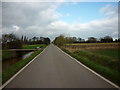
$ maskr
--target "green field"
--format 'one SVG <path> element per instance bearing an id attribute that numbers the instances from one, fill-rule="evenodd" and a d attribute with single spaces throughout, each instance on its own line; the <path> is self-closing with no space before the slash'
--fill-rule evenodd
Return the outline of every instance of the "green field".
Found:
<path id="1" fill-rule="evenodd" d="M 2 60 L 6 60 L 7 59 L 16 57 L 16 56 L 15 52 L 5 51 L 3 49 L 2 54 Z"/>
<path id="2" fill-rule="evenodd" d="M 7 60 L 8 59 L 17 57 L 15 52 L 8 51 L 6 50 L 2 50 L 2 60 Z M 35 49 L 37 47 L 42 47 L 40 48 L 47 46 L 44 44 L 37 44 L 35 45 L 23 45 L 23 49 Z"/>
<path id="3" fill-rule="evenodd" d="M 93 52 L 95 53 L 88 51 L 82 51 L 78 50 L 74 52 L 74 54 L 87 58 L 90 60 L 102 65 L 115 70 L 118 71 L 119 71 L 118 67 L 119 69 L 120 67 L 118 63 L 120 63 L 120 60 L 115 56 L 118 56 L 118 53 L 116 52 L 117 53 L 113 53 L 117 55 L 114 55 L 110 56 L 112 52 L 113 51 L 108 50 L 107 49 L 105 55 L 104 53 L 104 49 L 102 54 L 102 49 L 100 52 L 101 52 L 100 55 L 98 50 L 97 51 L 98 53 Z M 116 50 L 117 52 L 117 48 Z"/>
<path id="4" fill-rule="evenodd" d="M 120 53 L 120 50 L 116 49 L 107 49 L 105 50 L 95 50 L 91 52 L 102 55 L 104 55 L 115 58 L 117 59 L 118 57 L 118 53 Z"/>
<path id="5" fill-rule="evenodd" d="M 23 49 L 35 49 L 37 47 L 42 47 L 46 45 L 44 44 L 37 44 L 33 45 L 23 45 Z"/>

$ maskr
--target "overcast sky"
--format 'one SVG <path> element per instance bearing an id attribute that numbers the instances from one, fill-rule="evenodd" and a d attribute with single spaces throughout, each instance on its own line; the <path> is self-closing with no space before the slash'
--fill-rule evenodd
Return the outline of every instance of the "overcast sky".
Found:
<path id="1" fill-rule="evenodd" d="M 41 37 L 39 36 L 49 37 L 53 40 L 55 37 L 61 34 L 63 34 L 67 36 L 71 36 L 80 37 L 86 39 L 91 36 L 99 38 L 108 35 L 112 36 L 113 38 L 117 38 L 118 36 L 118 3 L 116 2 L 88 2 L 90 3 L 86 2 L 2 2 L 2 33 L 13 33 L 19 36 L 25 35 L 29 37 L 30 38 L 34 36 L 36 36 Z"/>

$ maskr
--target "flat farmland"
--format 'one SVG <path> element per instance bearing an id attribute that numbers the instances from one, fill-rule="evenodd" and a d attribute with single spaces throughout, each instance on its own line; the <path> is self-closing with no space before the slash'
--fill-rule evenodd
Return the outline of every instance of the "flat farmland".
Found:
<path id="1" fill-rule="evenodd" d="M 76 43 L 78 44 L 66 44 L 62 47 L 68 49 L 72 52 L 76 51 L 77 50 L 88 50 L 92 51 L 96 50 L 100 50 L 103 49 L 101 50 L 112 49 L 118 49 L 118 45 L 120 44 L 116 43 L 78 43 L 80 44 Z"/>
<path id="2" fill-rule="evenodd" d="M 103 49 L 91 50 L 91 52 L 96 54 L 105 55 L 110 57 L 117 58 L 115 59 L 119 58 L 120 49 L 114 48 L 116 49 L 113 48 L 111 49 Z M 90 50 L 89 49 L 89 51 L 90 51 Z"/>

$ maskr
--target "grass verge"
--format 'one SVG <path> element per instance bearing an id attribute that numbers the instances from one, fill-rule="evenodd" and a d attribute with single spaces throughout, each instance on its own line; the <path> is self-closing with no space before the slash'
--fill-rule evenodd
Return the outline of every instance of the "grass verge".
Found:
<path id="1" fill-rule="evenodd" d="M 96 53 L 98 54 L 87 51 L 84 51 L 78 50 L 74 52 L 74 54 L 87 58 L 90 60 L 102 65 L 115 70 L 120 72 L 119 68 L 120 70 L 119 62 L 120 64 L 120 60 L 118 58 L 114 58 L 109 56 L 104 55 L 103 53 L 103 55 Z"/>
<path id="2" fill-rule="evenodd" d="M 9 79 L 23 67 L 36 56 L 41 53 L 46 46 L 44 46 L 41 50 L 37 51 L 34 52 L 30 57 L 26 58 L 25 59 L 20 61 L 13 65 L 9 68 L 6 70 L 2 72 L 2 84 L 3 84 Z"/>
<path id="3" fill-rule="evenodd" d="M 118 48 L 114 49 L 107 49 L 99 50 L 99 49 L 97 50 L 93 50 L 92 53 L 104 55 L 115 58 L 119 58 L 118 55 L 118 54 L 120 51 L 120 49 Z"/>
<path id="4" fill-rule="evenodd" d="M 96 72 L 100 74 L 106 78 L 120 86 L 120 78 L 119 75 L 120 77 L 120 72 L 114 70 L 99 64 L 93 61 L 89 60 L 89 59 L 75 54 L 70 52 L 67 50 L 65 49 L 61 49 L 70 55 L 75 58 L 82 63 L 90 68 Z"/>

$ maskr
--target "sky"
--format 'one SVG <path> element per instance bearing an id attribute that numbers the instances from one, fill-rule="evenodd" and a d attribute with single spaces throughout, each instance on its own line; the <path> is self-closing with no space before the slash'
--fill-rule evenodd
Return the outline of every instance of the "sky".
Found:
<path id="1" fill-rule="evenodd" d="M 34 36 L 41 37 L 39 36 L 48 37 L 52 40 L 54 40 L 56 36 L 58 36 L 62 34 L 66 36 L 71 36 L 80 37 L 86 39 L 89 37 L 94 37 L 98 38 L 103 37 L 107 35 L 114 37 L 112 38 L 117 38 L 118 36 L 118 3 L 116 2 L 2 2 L 2 34 L 6 34 L 11 33 L 15 34 L 20 37 L 23 35 L 25 35 L 30 38 L 31 38 Z"/>

